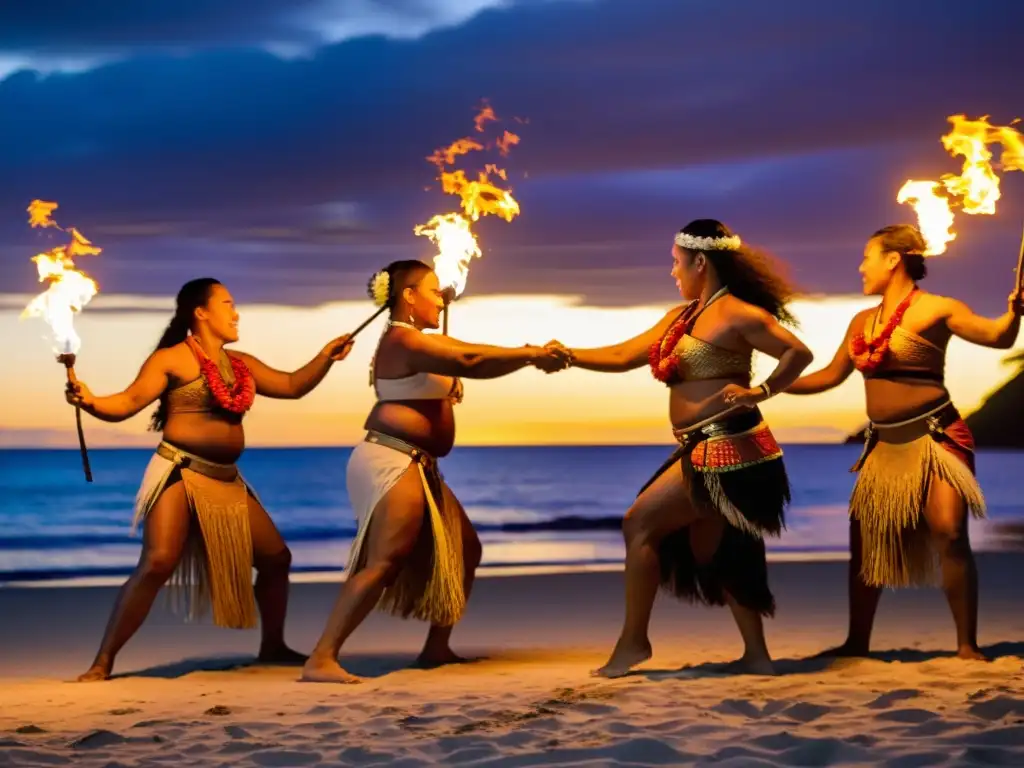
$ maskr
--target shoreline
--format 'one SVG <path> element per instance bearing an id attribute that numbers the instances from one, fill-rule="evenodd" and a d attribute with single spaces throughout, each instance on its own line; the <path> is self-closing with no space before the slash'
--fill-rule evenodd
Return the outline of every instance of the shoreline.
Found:
<path id="1" fill-rule="evenodd" d="M 1024 765 L 1024 615 L 1018 607 L 1024 560 L 1015 554 L 978 556 L 981 590 L 979 640 L 994 660 L 984 663 L 954 659 L 955 636 L 946 601 L 940 589 L 888 591 L 882 599 L 870 659 L 820 660 L 814 654 L 841 641 L 846 628 L 846 565 L 842 562 L 772 562 L 768 569 L 779 612 L 765 627 L 777 674 L 770 677 L 736 674 L 722 664 L 738 657 L 743 647 L 728 610 L 691 606 L 660 595 L 649 632 L 655 655 L 627 677 L 607 681 L 589 676 L 608 656 L 622 623 L 624 595 L 621 572 L 492 575 L 481 580 L 453 637 L 454 650 L 472 662 L 428 671 L 413 667 L 428 628 L 374 611 L 346 643 L 340 662 L 364 681 L 361 685 L 314 685 L 298 682 L 299 668 L 256 664 L 259 633 L 183 623 L 159 598 L 149 618 L 118 658 L 114 678 L 104 683 L 68 684 L 91 661 L 117 590 L 106 588 L 0 589 L 0 615 L 11 617 L 0 637 L 0 766 L 73 764 L 85 768 L 137 765 L 347 766 L 351 765 L 610 766 L 717 764 L 781 768 L 788 765 L 954 766 L 976 764 Z M 310 650 L 338 593 L 335 583 L 296 583 L 292 591 L 285 639 L 299 651 Z"/>
<path id="2" fill-rule="evenodd" d="M 569 563 L 562 564 L 482 565 L 478 568 L 477 578 L 508 578 L 526 576 L 539 576 L 621 572 L 624 566 L 621 561 L 611 562 Z M 62 579 L 58 578 L 52 579 L 0 581 L 0 589 L 50 589 L 105 587 L 120 587 L 131 572 L 127 572 L 122 576 L 87 576 Z M 779 563 L 826 562 L 848 561 L 849 557 L 847 552 L 824 551 L 820 552 L 768 552 L 767 561 Z M 291 583 L 296 584 L 340 584 L 346 579 L 344 570 L 326 570 L 296 571 L 291 574 Z"/>

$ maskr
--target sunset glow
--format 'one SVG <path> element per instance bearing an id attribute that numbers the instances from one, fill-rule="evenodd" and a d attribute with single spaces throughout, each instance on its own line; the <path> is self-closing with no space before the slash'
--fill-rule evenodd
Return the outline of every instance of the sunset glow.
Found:
<path id="1" fill-rule="evenodd" d="M 460 445 L 670 443 L 665 388 L 652 380 L 646 369 L 617 375 L 572 370 L 550 376 L 530 369 L 501 380 L 466 382 L 466 398 L 457 411 Z M 652 325 L 666 310 L 661 306 L 615 308 L 584 306 L 570 296 L 496 296 L 464 299 L 459 306 L 459 337 L 465 340 L 510 345 L 542 343 L 553 337 L 574 346 L 596 346 L 624 339 Z M 374 400 L 365 373 L 383 321 L 362 334 L 348 360 L 338 365 L 315 393 L 300 401 L 259 400 L 246 422 L 249 445 L 351 445 L 363 436 L 362 423 Z M 73 444 L 60 379 L 53 376 L 51 356 L 39 341 L 40 327 L 14 323 L 17 297 L 6 297 L 0 317 L 12 331 L 10 363 L 21 375 L 0 381 L 0 427 L 6 444 Z M 78 360 L 79 377 L 100 394 L 116 392 L 129 384 L 167 321 L 171 302 L 112 295 L 98 297 L 78 325 L 88 351 Z M 256 355 L 272 366 L 286 369 L 304 363 L 327 339 L 366 318 L 366 302 L 346 302 L 309 309 L 263 306 L 241 307 L 241 349 Z M 839 389 L 815 397 L 776 397 L 762 407 L 782 440 L 833 443 L 861 425 L 864 413 L 862 380 L 855 374 Z M 1015 372 L 1000 362 L 1008 353 L 952 341 L 946 378 L 953 397 L 964 411 L 974 410 L 986 395 Z M 801 300 L 793 305 L 803 328 L 797 333 L 815 352 L 814 370 L 830 361 L 853 314 L 874 301 L 860 296 Z M 152 444 L 156 436 L 147 433 L 148 410 L 120 426 L 90 421 L 87 429 L 94 445 Z M 774 366 L 770 358 L 756 359 L 755 381 L 762 380 Z M 113 313 L 99 310 L 122 307 Z"/>

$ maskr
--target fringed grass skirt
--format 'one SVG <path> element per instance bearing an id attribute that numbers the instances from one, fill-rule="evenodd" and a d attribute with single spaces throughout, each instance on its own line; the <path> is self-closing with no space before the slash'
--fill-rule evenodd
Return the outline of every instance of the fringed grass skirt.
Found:
<path id="1" fill-rule="evenodd" d="M 689 525 L 667 536 L 659 547 L 662 587 L 681 599 L 707 605 L 726 605 L 726 592 L 740 604 L 765 616 L 774 616 L 775 601 L 768 584 L 764 535 L 779 536 L 784 526 L 784 511 L 792 496 L 780 448 L 758 409 L 737 415 L 725 418 L 693 431 L 675 433 L 681 445 L 644 486 L 641 493 L 666 471 L 681 471 L 692 505 L 703 512 L 722 516 L 727 524 L 720 543 L 710 563 L 698 563 L 692 550 Z"/>
<path id="2" fill-rule="evenodd" d="M 180 449 L 166 442 L 161 442 L 147 467 L 136 500 L 133 531 L 144 521 L 170 480 L 175 470 L 179 471 L 193 519 L 182 559 L 171 579 L 169 593 L 174 609 L 183 611 L 189 621 L 197 620 L 212 609 L 214 624 L 226 628 L 245 629 L 257 627 L 257 613 L 253 589 L 253 551 L 248 508 L 248 494 L 256 495 L 241 476 L 236 466 L 214 463 Z"/>
<path id="3" fill-rule="evenodd" d="M 346 482 L 352 508 L 357 518 L 358 532 L 351 550 L 346 570 L 351 576 L 365 565 L 367 537 L 374 509 L 412 464 L 416 465 L 427 502 L 429 521 L 430 557 L 409 559 L 393 583 L 386 588 L 378 606 L 381 610 L 406 618 L 411 617 L 444 626 L 455 625 L 465 610 L 464 572 L 465 568 L 462 545 L 462 523 L 458 510 L 445 504 L 442 479 L 435 458 L 397 438 L 371 430 L 363 442 L 355 447 L 348 463 Z"/>
<path id="4" fill-rule="evenodd" d="M 938 583 L 938 558 L 923 514 L 931 482 L 937 479 L 950 484 L 962 497 L 971 514 L 978 518 L 985 517 L 985 500 L 974 473 L 974 441 L 969 429 L 953 405 L 948 403 L 933 412 L 911 421 L 893 425 L 871 424 L 868 429 L 863 453 L 851 471 L 859 472 L 850 503 L 850 517 L 859 522 L 862 541 L 862 577 L 867 585 L 887 587 L 933 586 Z"/>

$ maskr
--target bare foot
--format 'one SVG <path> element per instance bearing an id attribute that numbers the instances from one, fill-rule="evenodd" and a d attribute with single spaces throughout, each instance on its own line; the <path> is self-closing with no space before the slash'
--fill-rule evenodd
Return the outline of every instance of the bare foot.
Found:
<path id="1" fill-rule="evenodd" d="M 302 665 L 308 660 L 308 656 L 300 653 L 282 644 L 282 645 L 271 648 L 261 648 L 257 658 L 257 663 L 266 664 L 287 666 Z"/>
<path id="2" fill-rule="evenodd" d="M 837 647 L 827 649 L 815 655 L 813 658 L 868 658 L 870 655 L 869 648 L 865 645 L 848 641 Z"/>
<path id="3" fill-rule="evenodd" d="M 416 660 L 413 665 L 414 668 L 423 669 L 432 669 L 448 665 L 468 663 L 472 660 L 457 655 L 449 647 L 440 651 L 429 651 L 425 649 Z"/>
<path id="4" fill-rule="evenodd" d="M 356 684 L 363 682 L 360 678 L 349 673 L 342 668 L 336 659 L 315 660 L 311 657 L 304 665 L 300 678 L 301 682 Z"/>
<path id="5" fill-rule="evenodd" d="M 99 663 L 94 663 L 88 670 L 77 678 L 77 682 L 89 682 L 104 681 L 109 679 L 111 674 L 112 669 L 110 665 Z"/>
<path id="6" fill-rule="evenodd" d="M 745 655 L 739 659 L 722 665 L 720 669 L 724 672 L 731 674 L 738 674 L 772 676 L 776 675 L 773 663 L 769 657 L 765 656 L 749 656 Z"/>
<path id="7" fill-rule="evenodd" d="M 649 642 L 645 641 L 641 644 L 629 644 L 620 640 L 613 651 L 612 656 L 604 666 L 592 672 L 592 676 L 610 678 L 617 678 L 625 675 L 634 667 L 650 659 L 652 655 L 652 648 Z"/>
<path id="8" fill-rule="evenodd" d="M 991 659 L 986 655 L 977 646 L 964 646 L 958 649 L 957 658 L 965 660 L 990 661 Z"/>

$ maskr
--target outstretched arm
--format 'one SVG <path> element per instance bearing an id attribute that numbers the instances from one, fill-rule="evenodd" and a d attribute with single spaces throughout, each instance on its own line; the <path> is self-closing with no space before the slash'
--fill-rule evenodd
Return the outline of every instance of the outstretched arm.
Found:
<path id="1" fill-rule="evenodd" d="M 97 398 L 83 383 L 68 384 L 66 398 L 69 403 L 79 406 L 89 414 L 105 422 L 121 422 L 135 415 L 155 401 L 169 385 L 170 349 L 158 349 L 147 358 L 134 381 L 121 393 Z"/>
<path id="2" fill-rule="evenodd" d="M 835 388 L 842 384 L 852 373 L 855 367 L 849 353 L 849 342 L 857 318 L 849 325 L 843 340 L 830 363 L 826 367 L 811 374 L 803 376 L 798 379 L 786 389 L 786 394 L 799 395 L 808 395 L 821 393 Z"/>
<path id="3" fill-rule="evenodd" d="M 397 329 L 395 333 L 396 341 L 407 354 L 410 367 L 415 371 L 475 379 L 490 379 L 502 377 L 529 365 L 543 365 L 562 356 L 560 351 L 531 346 L 512 348 L 468 343 L 441 336 Z"/>
<path id="4" fill-rule="evenodd" d="M 1015 343 L 1020 327 L 1021 300 L 1016 292 L 1009 297 L 1009 306 L 1007 312 L 995 319 L 986 318 L 976 314 L 963 302 L 952 299 L 944 299 L 942 309 L 947 327 L 952 334 L 977 345 L 1000 349 L 1009 349 Z"/>
<path id="5" fill-rule="evenodd" d="M 671 325 L 680 315 L 683 307 L 677 307 L 664 315 L 658 323 L 646 331 L 621 343 L 605 347 L 584 349 L 574 348 L 568 350 L 572 357 L 572 366 L 593 371 L 614 373 L 625 372 L 639 368 L 647 364 L 649 347 L 661 339 Z"/>
<path id="6" fill-rule="evenodd" d="M 283 372 L 270 367 L 254 356 L 245 353 L 231 352 L 245 362 L 253 376 L 258 394 L 275 399 L 298 399 L 309 393 L 324 379 L 334 362 L 340 361 L 346 358 L 354 345 L 349 336 L 345 335 L 328 343 L 315 357 L 302 367 L 292 372 Z"/>

